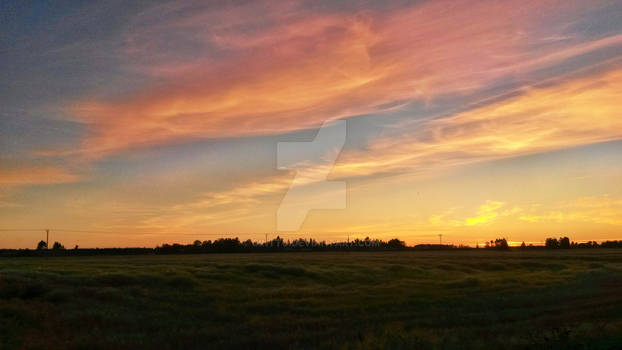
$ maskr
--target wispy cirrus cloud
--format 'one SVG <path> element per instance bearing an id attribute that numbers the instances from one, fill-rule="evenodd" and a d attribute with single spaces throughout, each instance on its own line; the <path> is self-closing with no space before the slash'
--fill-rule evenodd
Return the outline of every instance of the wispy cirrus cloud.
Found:
<path id="1" fill-rule="evenodd" d="M 351 152 L 343 156 L 333 172 L 334 177 L 363 176 L 382 172 L 401 171 L 418 173 L 460 165 L 550 151 L 594 143 L 622 139 L 622 120 L 618 117 L 622 104 L 618 96 L 622 88 L 622 70 L 614 70 L 602 74 L 567 80 L 555 85 L 539 88 L 530 88 L 521 95 L 443 118 L 420 121 L 402 126 L 397 134 L 391 133 L 374 141 L 367 150 Z"/>
<path id="2" fill-rule="evenodd" d="M 614 36 L 588 42 L 563 38 L 543 47 L 534 44 L 532 32 L 547 38 L 563 35 L 563 28 L 540 23 L 542 13 L 556 10 L 549 2 L 512 3 L 487 1 L 475 2 L 451 2 L 439 1 L 399 8 L 389 7 L 374 11 L 330 12 L 314 11 L 297 4 L 277 4 L 255 3 L 239 6 L 220 5 L 216 10 L 196 4 L 158 6 L 138 16 L 125 35 L 126 46 L 123 52 L 130 68 L 157 77 L 156 82 L 128 95 L 110 99 L 89 99 L 77 102 L 70 108 L 76 119 L 88 125 L 89 131 L 77 152 L 88 158 L 97 158 L 132 148 L 198 139 L 274 134 L 315 127 L 329 119 L 349 117 L 367 113 L 384 113 L 400 102 L 430 99 L 440 95 L 472 92 L 508 75 L 515 76 L 574 56 L 620 43 L 622 37 Z"/>
<path id="3" fill-rule="evenodd" d="M 557 150 L 622 138 L 622 119 L 618 118 L 618 112 L 622 106 L 618 94 L 622 89 L 622 71 L 614 70 L 600 75 L 571 79 L 558 84 L 540 88 L 530 88 L 521 95 L 440 119 L 429 119 L 399 128 L 399 134 L 378 138 L 366 150 L 344 150 L 330 173 L 330 179 L 365 177 L 378 174 L 397 173 L 419 176 L 463 165 Z M 261 180 L 239 184 L 233 189 L 207 195 L 202 205 L 258 203 L 260 198 L 284 194 L 291 182 L 291 176 L 279 175 L 267 177 Z M 481 222 L 475 217 L 469 222 L 475 225 Z M 328 169 L 317 169 L 325 174 Z"/>

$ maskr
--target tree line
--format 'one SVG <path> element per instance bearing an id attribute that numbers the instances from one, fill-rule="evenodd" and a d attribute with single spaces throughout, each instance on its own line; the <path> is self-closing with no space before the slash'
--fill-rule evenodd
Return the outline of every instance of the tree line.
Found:
<path id="1" fill-rule="evenodd" d="M 238 252 L 265 252 L 288 251 L 360 251 L 367 250 L 374 251 L 397 250 L 403 250 L 409 248 L 404 242 L 396 238 L 386 241 L 378 239 L 371 239 L 368 237 L 364 239 L 355 239 L 351 241 L 327 243 L 326 241 L 318 241 L 314 239 L 307 239 L 301 238 L 289 241 L 278 236 L 268 242 L 258 242 L 250 240 L 241 241 L 237 238 L 220 238 L 213 241 L 209 240 L 204 241 L 196 240 L 191 244 L 164 244 L 155 248 L 155 252 L 163 254 L 172 253 L 185 253 Z"/>
<path id="2" fill-rule="evenodd" d="M 122 255 L 145 254 L 185 254 L 208 253 L 241 253 L 264 252 L 311 251 L 391 251 L 414 250 L 461 250 L 477 249 L 500 250 L 523 249 L 568 249 L 591 248 L 622 248 L 622 240 L 606 241 L 600 243 L 593 241 L 580 243 L 572 242 L 568 237 L 552 238 L 546 238 L 544 245 L 535 246 L 531 244 L 527 245 L 523 242 L 519 247 L 510 247 L 506 238 L 499 238 L 486 242 L 482 248 L 478 245 L 474 248 L 469 246 L 445 244 L 421 244 L 409 246 L 403 241 L 396 238 L 387 241 L 369 238 L 349 240 L 342 242 L 327 242 L 301 238 L 293 240 L 286 240 L 278 236 L 270 241 L 262 242 L 249 240 L 242 241 L 237 238 L 222 238 L 204 241 L 196 240 L 190 244 L 182 244 L 178 243 L 166 244 L 152 248 L 80 248 L 76 245 L 73 249 L 67 249 L 59 242 L 55 242 L 49 250 L 46 241 L 40 241 L 34 250 L 26 249 L 0 249 L 0 256 L 48 256 L 91 255 Z"/>
<path id="3" fill-rule="evenodd" d="M 583 248 L 622 248 L 622 240 L 605 241 L 599 244 L 599 243 L 595 241 L 581 242 L 583 243 L 571 242 L 570 238 L 566 236 L 558 238 L 550 237 L 545 239 L 545 243 L 544 246 L 535 246 L 532 244 L 526 245 L 524 241 L 518 248 L 521 249 L 560 249 Z M 505 238 L 499 238 L 485 243 L 485 249 L 509 250 L 510 248 Z"/>

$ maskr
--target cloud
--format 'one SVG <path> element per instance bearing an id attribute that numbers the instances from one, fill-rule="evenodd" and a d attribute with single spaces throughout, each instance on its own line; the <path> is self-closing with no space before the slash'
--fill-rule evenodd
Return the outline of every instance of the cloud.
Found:
<path id="1" fill-rule="evenodd" d="M 139 15 L 125 28 L 122 58 L 126 69 L 153 78 L 132 93 L 106 98 L 89 96 L 70 105 L 75 119 L 85 124 L 88 130 L 79 148 L 61 153 L 95 160 L 130 149 L 198 139 L 274 134 L 317 127 L 327 119 L 349 117 L 367 113 L 387 113 L 408 100 L 428 101 L 439 96 L 469 94 L 491 87 L 502 79 L 514 79 L 574 57 L 622 44 L 622 34 L 590 40 L 566 31 L 566 24 L 581 13 L 581 3 L 566 8 L 553 24 L 545 20 L 561 9 L 548 2 L 515 3 L 487 1 L 434 1 L 405 7 L 387 6 L 377 10 L 319 11 L 297 4 L 251 2 L 246 5 L 219 4 L 215 9 L 198 2 L 159 5 Z M 622 74 L 616 70 L 577 79 L 566 78 L 544 87 L 534 87 L 527 83 L 517 96 L 489 102 L 483 106 L 439 118 L 413 121 L 387 129 L 384 136 L 372 141 L 365 149 L 344 151 L 331 173 L 330 179 L 362 177 L 385 173 L 427 173 L 466 164 L 549 151 L 622 138 L 621 118 L 617 118 Z M 272 176 L 208 194 L 175 211 L 213 210 L 234 204 L 253 207 L 270 195 L 285 193 L 291 181 L 288 176 Z M 40 175 L 5 177 L 26 183 L 57 183 L 77 180 L 75 175 L 45 168 Z M 486 219 L 471 218 L 474 225 Z"/>
<path id="2" fill-rule="evenodd" d="M 556 85 L 529 89 L 522 95 L 444 118 L 427 120 L 414 127 L 400 129 L 401 135 L 377 139 L 368 149 L 344 151 L 330 173 L 329 179 L 363 177 L 381 173 L 396 172 L 419 175 L 467 164 L 561 149 L 581 145 L 618 139 L 622 137 L 622 119 L 618 118 L 619 97 L 618 92 L 622 87 L 622 71 L 612 71 L 599 75 L 564 81 Z M 223 211 L 235 207 L 238 211 L 235 217 L 239 218 L 241 214 L 250 215 L 256 207 L 284 194 L 292 183 L 292 174 L 280 174 L 238 184 L 231 189 L 206 193 L 198 200 L 173 209 L 177 211 L 212 212 Z M 451 217 L 451 212 L 431 217 L 428 221 L 432 225 L 453 227 L 482 225 L 494 221 L 498 216 L 509 217 L 521 216 L 521 220 L 533 222 L 546 219 L 514 206 L 500 212 L 503 202 L 491 201 L 481 205 L 477 216 L 464 218 Z M 299 178 L 300 185 L 313 183 L 314 175 L 311 171 L 308 178 Z M 547 219 L 565 218 L 556 213 L 551 213 Z M 317 173 L 325 174 L 327 169 L 318 166 Z"/>
<path id="3" fill-rule="evenodd" d="M 492 200 L 487 200 L 485 203 L 479 206 L 475 216 L 467 217 L 466 218 L 456 215 L 456 207 L 449 210 L 442 214 L 432 216 L 428 219 L 428 223 L 433 227 L 444 227 L 442 226 L 453 227 L 476 226 L 488 225 L 492 223 L 499 217 L 512 217 L 522 212 L 524 210 L 519 207 L 513 207 L 510 209 L 500 210 L 504 207 L 506 207 L 506 203 L 504 202 Z"/>
<path id="4" fill-rule="evenodd" d="M 581 145 L 618 139 L 622 137 L 622 119 L 618 118 L 618 108 L 621 104 L 617 94 L 622 88 L 622 71 L 612 71 L 600 75 L 565 81 L 559 84 L 540 88 L 532 88 L 522 95 L 483 107 L 440 119 L 425 120 L 416 128 L 401 128 L 401 135 L 377 139 L 368 149 L 344 151 L 331 171 L 330 179 L 367 176 L 387 172 L 402 172 L 418 175 L 467 164 L 561 149 Z M 215 210 L 224 205 L 245 206 L 250 214 L 253 208 L 275 195 L 284 194 L 292 183 L 291 173 L 238 184 L 234 188 L 220 192 L 206 193 L 203 198 L 190 205 L 205 211 Z M 481 212 L 475 217 L 464 219 L 448 219 L 446 214 L 429 219 L 431 223 L 453 226 L 472 226 L 484 224 L 496 218 L 499 202 L 491 202 L 480 207 Z M 535 221 L 544 219 L 538 216 L 531 217 L 529 213 L 522 213 L 520 208 L 510 208 L 499 214 L 503 216 L 514 216 L 522 214 L 522 221 Z M 301 178 L 297 181 L 313 182 L 313 175 L 308 179 Z M 318 168 L 316 172 L 325 174 L 328 169 Z"/>
<path id="5" fill-rule="evenodd" d="M 464 223 L 466 226 L 470 226 L 483 225 L 489 223 L 495 219 L 499 215 L 498 210 L 505 204 L 502 202 L 488 200 L 485 204 L 481 205 L 477 212 L 477 216 L 473 217 L 467 218 Z"/>
<path id="6" fill-rule="evenodd" d="M 622 119 L 618 117 L 622 104 L 618 94 L 622 89 L 622 70 L 613 70 L 602 74 L 567 80 L 555 85 L 538 88 L 530 88 L 519 96 L 443 118 L 419 121 L 403 126 L 389 134 L 374 141 L 367 149 L 348 153 L 341 157 L 333 173 L 334 177 L 353 177 L 385 172 L 400 172 L 419 173 L 472 163 L 532 154 L 615 140 L 622 138 Z"/>
<path id="7" fill-rule="evenodd" d="M 488 1 L 437 1 L 400 8 L 389 7 L 374 11 L 359 9 L 351 11 L 315 11 L 296 4 L 275 4 L 259 2 L 239 6 L 221 5 L 217 8 L 206 7 L 199 3 L 162 5 L 142 13 L 127 28 L 123 53 L 129 68 L 157 78 L 154 83 L 127 95 L 106 99 L 87 99 L 74 103 L 70 108 L 76 119 L 87 125 L 89 131 L 76 153 L 88 158 L 98 158 L 128 149 L 198 139 L 275 134 L 318 126 L 326 120 L 387 111 L 397 102 L 428 99 L 447 94 L 462 94 L 482 88 L 502 77 L 521 74 L 579 54 L 620 43 L 622 35 L 588 43 L 564 40 L 545 46 L 533 44 L 533 36 L 554 37 L 561 33 L 548 33 L 540 15 L 557 10 L 547 2 L 512 3 Z M 571 7 L 579 13 L 581 5 Z"/>
<path id="8" fill-rule="evenodd" d="M 520 216 L 520 220 L 532 223 L 549 222 L 580 222 L 611 225 L 616 226 L 622 226 L 622 199 L 605 196 L 596 196 L 594 197 L 584 197 L 563 204 L 559 206 L 558 210 L 554 210 L 543 213 L 534 213 L 527 215 Z"/>
<path id="9" fill-rule="evenodd" d="M 5 187 L 3 188 L 32 185 L 56 184 L 74 182 L 78 180 L 80 176 L 76 174 L 70 173 L 62 169 L 50 166 L 22 166 L 18 167 L 15 167 L 0 169 L 0 186 Z"/>
<path id="10" fill-rule="evenodd" d="M 482 226 L 491 224 L 500 218 L 504 218 L 531 223 L 582 223 L 603 224 L 617 226 L 622 226 L 622 199 L 605 195 L 601 196 L 582 197 L 569 201 L 552 205 L 547 209 L 538 204 L 534 204 L 527 207 L 514 206 L 507 209 L 507 203 L 493 200 L 488 200 L 478 208 L 475 216 L 464 218 L 455 214 L 455 210 L 451 210 L 439 215 L 432 215 L 427 222 L 434 227 L 449 227 Z"/>
<path id="11" fill-rule="evenodd" d="M 276 210 L 286 192 L 294 186 L 305 192 L 304 199 L 305 203 L 310 203 L 314 201 L 324 201 L 333 194 L 323 191 L 314 191 L 313 184 L 321 182 L 327 172 L 327 166 L 323 164 L 315 167 L 311 165 L 304 170 L 294 177 L 294 171 L 283 172 L 273 175 L 264 177 L 259 180 L 239 183 L 225 190 L 204 192 L 194 199 L 183 203 L 171 206 L 162 214 L 144 221 L 144 224 L 152 228 L 172 227 L 186 228 L 201 224 L 213 225 L 243 221 L 258 217 L 269 217 L 275 214 L 269 210 Z M 265 229 L 273 230 L 276 222 L 272 221 L 260 223 L 269 226 Z"/>
<path id="12" fill-rule="evenodd" d="M 291 176 L 287 175 L 283 176 L 276 176 L 266 179 L 268 181 L 256 181 L 249 183 L 223 191 L 215 192 L 208 192 L 203 194 L 202 198 L 189 204 L 186 204 L 175 208 L 192 208 L 209 209 L 221 207 L 232 204 L 239 206 L 244 204 L 257 205 L 261 203 L 261 198 L 277 193 L 284 192 L 291 186 L 293 180 Z"/>

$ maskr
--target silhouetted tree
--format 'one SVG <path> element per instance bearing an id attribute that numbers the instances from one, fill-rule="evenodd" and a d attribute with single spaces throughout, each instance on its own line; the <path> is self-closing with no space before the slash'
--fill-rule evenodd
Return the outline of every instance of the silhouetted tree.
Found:
<path id="1" fill-rule="evenodd" d="M 400 241 L 399 239 L 395 238 L 388 241 L 387 246 L 391 249 L 402 249 L 406 247 L 406 245 L 404 241 Z"/>
<path id="2" fill-rule="evenodd" d="M 202 243 L 200 240 L 196 240 L 193 242 L 193 246 L 195 247 L 199 247 L 203 244 Z"/>
<path id="3" fill-rule="evenodd" d="M 526 245 L 524 241 L 523 241 L 520 247 L 521 249 L 525 249 L 526 247 Z"/>
<path id="4" fill-rule="evenodd" d="M 589 242 L 579 243 L 573 242 L 572 247 L 575 248 L 595 248 L 599 247 L 598 243 L 594 241 L 587 241 Z M 603 242 L 601 246 L 601 247 L 605 247 L 605 245 L 603 245 L 607 242 Z"/>
<path id="5" fill-rule="evenodd" d="M 608 241 L 602 242 L 600 246 L 603 248 L 622 248 L 622 241 L 618 240 L 614 241 Z"/>
<path id="6" fill-rule="evenodd" d="M 222 238 L 215 240 L 212 244 L 213 249 L 218 252 L 234 252 L 239 250 L 241 246 L 240 247 L 240 242 L 238 238 L 234 238 Z"/>
<path id="7" fill-rule="evenodd" d="M 278 236 L 277 237 L 269 242 L 269 244 L 270 248 L 275 249 L 280 249 L 284 247 L 284 240 Z"/>
<path id="8" fill-rule="evenodd" d="M 571 248 L 570 247 L 570 239 L 567 237 L 561 237 L 559 240 L 559 244 L 560 248 L 567 249 Z"/>
<path id="9" fill-rule="evenodd" d="M 494 241 L 494 245 L 495 249 L 504 250 L 510 249 L 509 248 L 509 246 L 507 242 L 506 238 L 499 238 Z"/>
<path id="10" fill-rule="evenodd" d="M 555 238 L 546 238 L 545 243 L 545 247 L 548 248 L 552 249 L 559 248 L 560 245 L 558 240 Z"/>
<path id="11" fill-rule="evenodd" d="M 41 240 L 37 245 L 37 250 L 42 250 L 47 249 L 47 243 L 45 241 Z"/>
<path id="12" fill-rule="evenodd" d="M 251 239 L 248 239 L 242 243 L 242 245 L 245 250 L 249 250 L 252 249 L 254 245 Z"/>
<path id="13" fill-rule="evenodd" d="M 52 249 L 55 250 L 63 250 L 65 249 L 63 245 L 58 242 L 54 242 Z"/>

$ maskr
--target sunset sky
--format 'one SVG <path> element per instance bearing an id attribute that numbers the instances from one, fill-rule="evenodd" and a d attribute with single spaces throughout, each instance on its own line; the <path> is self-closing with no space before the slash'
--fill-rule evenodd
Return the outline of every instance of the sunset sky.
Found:
<path id="1" fill-rule="evenodd" d="M 565 235 L 576 241 L 622 239 L 622 1 L 439 1 L 257 1 L 111 2 L 2 1 L 0 9 L 0 248 L 33 248 L 50 227 L 52 238 L 70 247 L 154 246 L 164 243 L 235 237 L 263 241 L 264 235 L 337 241 L 358 237 L 399 238 L 410 244 L 438 242 L 475 245 L 502 236 L 513 242 L 542 242 L 544 238 Z M 278 142 L 312 141 L 325 121 L 346 120 L 347 137 L 327 180 L 346 182 L 346 208 L 312 210 L 298 231 L 277 232 L 276 211 L 297 173 L 277 168 Z"/>

